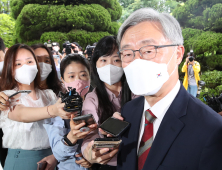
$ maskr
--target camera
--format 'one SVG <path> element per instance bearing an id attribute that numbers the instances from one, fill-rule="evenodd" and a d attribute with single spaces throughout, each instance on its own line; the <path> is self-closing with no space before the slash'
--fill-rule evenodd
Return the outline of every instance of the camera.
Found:
<path id="1" fill-rule="evenodd" d="M 194 54 L 193 50 L 190 50 L 189 56 L 190 54 L 189 61 L 192 62 L 195 58 L 194 59 Z"/>
<path id="2" fill-rule="evenodd" d="M 71 50 L 72 46 L 70 42 L 69 41 L 65 41 L 65 43 L 63 43 L 63 48 L 65 48 L 65 51 L 66 55 L 71 54 Z"/>
<path id="3" fill-rule="evenodd" d="M 95 49 L 95 46 L 91 46 L 89 44 L 86 48 L 86 54 L 88 54 L 88 60 L 90 61 L 93 53 L 94 47 Z"/>
<path id="4" fill-rule="evenodd" d="M 189 60 L 191 63 L 194 59 L 194 57 L 192 56 L 191 57 L 190 55 Z"/>
<path id="5" fill-rule="evenodd" d="M 45 42 L 44 45 L 51 50 L 49 51 L 52 51 L 52 45 L 51 40 L 48 40 L 48 42 Z"/>
<path id="6" fill-rule="evenodd" d="M 222 111 L 222 94 L 218 95 L 220 96 L 215 96 L 212 94 L 213 95 L 205 94 L 204 93 L 203 98 L 206 102 L 208 106 L 212 108 L 213 110 L 217 112 L 217 113 Z"/>
<path id="7" fill-rule="evenodd" d="M 61 97 L 62 103 L 65 103 L 64 110 L 68 112 L 73 112 L 78 111 L 78 116 L 81 115 L 82 107 L 83 100 L 82 99 L 80 95 L 80 93 L 79 95 L 77 91 L 76 93 L 76 89 L 71 87 L 68 87 L 68 89 L 67 93 L 63 93 L 60 91 L 59 95 L 60 99 Z"/>

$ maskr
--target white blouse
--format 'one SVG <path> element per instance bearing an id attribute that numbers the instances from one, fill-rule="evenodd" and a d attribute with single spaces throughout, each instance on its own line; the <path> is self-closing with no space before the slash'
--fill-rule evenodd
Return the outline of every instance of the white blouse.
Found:
<path id="1" fill-rule="evenodd" d="M 0 115 L 0 128 L 2 128 L 4 134 L 3 137 L 3 147 L 6 148 L 16 149 L 31 150 L 38 150 L 50 148 L 50 146 L 48 136 L 43 124 L 49 121 L 51 121 L 51 119 L 40 120 L 40 121 L 30 123 L 26 123 L 14 121 L 9 119 L 8 116 L 9 110 L 5 110 L 7 111 L 3 111 Z M 57 98 L 55 94 L 52 90 L 46 89 L 48 90 L 38 90 L 37 88 L 36 92 L 37 96 L 37 100 L 33 100 L 29 95 L 22 95 L 17 101 L 16 99 L 16 104 L 21 104 L 27 107 L 44 107 L 50 105 L 55 104 L 57 100 Z M 7 91 L 2 91 L 8 96 L 13 95 L 16 91 L 17 90 L 5 90 Z"/>

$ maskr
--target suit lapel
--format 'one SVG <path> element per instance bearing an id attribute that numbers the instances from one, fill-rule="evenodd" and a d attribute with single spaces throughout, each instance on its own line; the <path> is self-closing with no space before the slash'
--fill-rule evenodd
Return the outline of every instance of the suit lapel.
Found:
<path id="1" fill-rule="evenodd" d="M 123 142 L 122 150 L 121 149 L 122 154 L 120 155 L 118 155 L 118 159 L 120 159 L 121 160 L 117 163 L 121 166 L 123 162 L 127 162 L 127 167 L 131 169 L 135 169 L 138 167 L 137 162 L 138 161 L 137 156 L 137 147 L 139 135 L 141 120 L 143 112 L 144 106 L 144 97 L 140 97 L 136 99 L 135 99 L 127 104 L 126 103 L 126 108 L 122 115 L 125 119 L 125 121 L 129 122 L 131 123 L 130 127 L 127 131 L 123 133 L 123 139 L 122 137 Z M 127 158 L 126 156 L 127 154 Z"/>
<path id="2" fill-rule="evenodd" d="M 144 169 L 157 169 L 158 167 L 161 163 L 171 146 L 176 138 L 184 127 L 184 123 L 178 119 L 186 114 L 187 107 L 186 109 L 189 98 L 188 95 L 184 88 L 184 87 L 181 86 L 179 91 L 176 97 L 172 103 L 170 107 L 166 113 L 162 121 L 155 138 L 151 148 L 148 156 L 144 165 Z"/>

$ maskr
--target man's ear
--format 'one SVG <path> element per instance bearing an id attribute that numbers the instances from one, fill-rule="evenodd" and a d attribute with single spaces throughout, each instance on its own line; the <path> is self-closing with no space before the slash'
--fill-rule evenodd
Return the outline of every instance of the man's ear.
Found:
<path id="1" fill-rule="evenodd" d="M 179 45 L 177 49 L 177 63 L 178 65 L 182 62 L 184 54 L 185 49 L 183 45 Z"/>

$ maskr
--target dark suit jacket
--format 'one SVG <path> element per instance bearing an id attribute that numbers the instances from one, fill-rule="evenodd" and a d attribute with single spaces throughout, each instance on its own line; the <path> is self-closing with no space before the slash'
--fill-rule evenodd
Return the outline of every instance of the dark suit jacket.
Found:
<path id="1" fill-rule="evenodd" d="M 144 170 L 218 170 L 222 170 L 222 118 L 221 116 L 199 100 L 193 97 L 189 94 L 187 92 L 181 84 L 179 92 L 166 113 L 161 123 L 152 145 L 151 149 L 144 165 Z M 131 123 L 130 128 L 123 133 L 121 137 L 123 142 L 122 143 L 119 150 L 117 163 L 118 165 L 117 170 L 137 170 L 138 165 L 137 148 L 141 119 L 144 107 L 144 97 L 140 97 L 125 104 L 122 110 L 122 115 L 126 121 Z"/>

